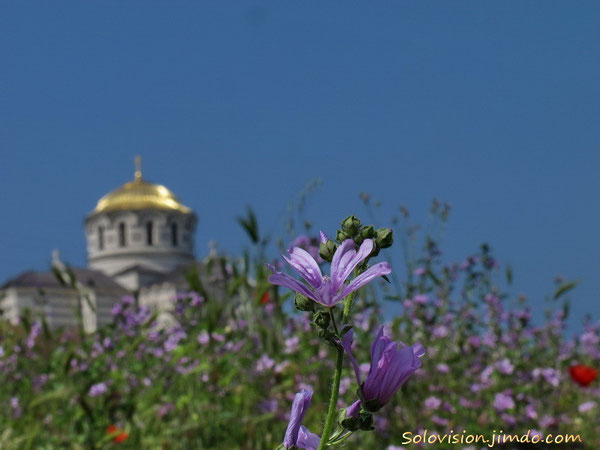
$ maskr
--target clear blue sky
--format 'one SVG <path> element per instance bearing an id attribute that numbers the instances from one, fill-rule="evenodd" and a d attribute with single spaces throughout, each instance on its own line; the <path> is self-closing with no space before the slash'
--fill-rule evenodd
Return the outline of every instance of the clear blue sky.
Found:
<path id="1" fill-rule="evenodd" d="M 515 290 L 525 292 L 539 306 L 556 273 L 581 280 L 574 309 L 578 318 L 587 310 L 599 317 L 600 191 L 600 3 L 595 1 L 411 2 L 393 1 L 145 2 L 3 2 L 0 6 L 0 206 L 0 278 L 4 280 L 27 268 L 47 268 L 52 248 L 60 248 L 64 259 L 80 266 L 86 262 L 82 221 L 100 196 L 133 177 L 132 156 L 143 154 L 145 177 L 168 186 L 199 214 L 198 253 L 202 257 L 211 238 L 227 251 L 238 252 L 247 241 L 233 220 L 249 204 L 255 206 L 263 222 L 273 225 L 289 199 L 311 178 L 322 177 L 324 182 L 307 210 L 317 227 L 332 230 L 339 219 L 352 212 L 363 213 L 357 193 L 368 190 L 391 208 L 405 202 L 423 221 L 432 196 L 449 201 L 454 208 L 444 247 L 449 259 L 463 256 L 487 240 L 502 260 L 515 266 Z"/>

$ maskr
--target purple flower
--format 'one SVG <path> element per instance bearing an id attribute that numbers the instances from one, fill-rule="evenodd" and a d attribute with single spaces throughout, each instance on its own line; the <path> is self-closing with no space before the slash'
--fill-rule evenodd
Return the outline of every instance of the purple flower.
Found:
<path id="1" fill-rule="evenodd" d="M 210 336 L 206 330 L 203 330 L 198 334 L 197 339 L 198 343 L 202 345 L 205 345 L 209 343 L 210 341 Z"/>
<path id="2" fill-rule="evenodd" d="M 497 363 L 497 367 L 500 373 L 507 375 L 509 375 L 513 373 L 514 369 L 514 367 L 508 358 L 505 358 Z"/>
<path id="3" fill-rule="evenodd" d="M 322 275 L 319 265 L 311 255 L 303 249 L 294 246 L 289 252 L 289 257 L 283 256 L 286 261 L 302 276 L 309 286 L 298 281 L 286 274 L 277 271 L 272 265 L 267 265 L 272 272 L 268 280 L 273 284 L 287 287 L 327 307 L 331 307 L 340 302 L 348 295 L 370 282 L 377 277 L 391 273 L 391 268 L 387 262 L 375 264 L 353 280 L 348 284 L 344 283 L 355 268 L 370 255 L 373 249 L 373 241 L 369 239 L 364 240 L 357 253 L 353 239 L 347 239 L 337 249 L 332 259 L 329 276 Z"/>
<path id="4" fill-rule="evenodd" d="M 426 274 L 426 269 L 423 267 L 416 267 L 418 268 L 414 269 L 413 274 L 416 276 L 421 276 Z"/>
<path id="5" fill-rule="evenodd" d="M 440 399 L 434 396 L 430 396 L 425 400 L 424 405 L 427 409 L 432 410 L 438 409 L 441 406 L 442 402 Z"/>
<path id="6" fill-rule="evenodd" d="M 310 432 L 306 427 L 301 425 L 307 410 L 310 405 L 313 392 L 309 390 L 304 389 L 295 395 L 291 411 L 290 418 L 283 443 L 287 450 L 293 446 L 303 449 L 310 450 L 317 450 L 320 443 L 320 439 L 317 435 Z"/>
<path id="7" fill-rule="evenodd" d="M 595 408 L 597 404 L 593 401 L 587 401 L 589 402 L 585 402 L 579 405 L 578 410 L 581 413 L 585 413 Z"/>
<path id="8" fill-rule="evenodd" d="M 402 385 L 421 365 L 420 359 L 425 353 L 424 347 L 420 344 L 409 346 L 400 343 L 400 349 L 398 343 L 392 341 L 383 334 L 383 327 L 381 327 L 371 347 L 371 363 L 368 375 L 365 381 L 361 383 L 359 367 L 351 352 L 351 348 L 353 337 L 353 330 L 348 331 L 344 336 L 341 343 L 348 355 L 353 366 L 362 397 L 364 408 L 372 412 L 379 410 L 395 393 Z"/>
<path id="9" fill-rule="evenodd" d="M 510 395 L 506 395 L 503 393 L 497 393 L 494 399 L 493 406 L 499 411 L 501 411 L 514 408 L 515 404 L 514 401 Z"/>
<path id="10" fill-rule="evenodd" d="M 528 418 L 533 420 L 537 419 L 538 415 L 536 410 L 534 406 L 532 404 L 528 404 L 525 408 L 525 414 Z"/>
<path id="11" fill-rule="evenodd" d="M 284 344 L 285 346 L 284 353 L 288 354 L 296 351 L 299 345 L 300 340 L 298 336 L 296 336 L 285 339 Z"/>
<path id="12" fill-rule="evenodd" d="M 30 332 L 26 341 L 26 346 L 29 350 L 33 348 L 38 337 L 42 330 L 42 324 L 38 319 L 32 326 Z"/>
<path id="13" fill-rule="evenodd" d="M 167 403 L 160 405 L 158 408 L 157 413 L 160 418 L 162 418 L 165 416 L 174 409 L 174 405 L 171 403 Z"/>
<path id="14" fill-rule="evenodd" d="M 98 383 L 91 386 L 88 393 L 91 397 L 96 397 L 101 395 L 107 392 L 107 385 L 103 382 L 99 383 Z"/>
<path id="15" fill-rule="evenodd" d="M 13 417 L 15 418 L 19 418 L 22 414 L 22 409 L 20 405 L 19 398 L 17 397 L 11 397 L 10 403 L 12 411 Z"/>
<path id="16" fill-rule="evenodd" d="M 450 369 L 448 365 L 444 363 L 440 363 L 436 365 L 436 370 L 437 368 L 438 372 L 443 373 L 445 374 L 450 372 Z"/>
<path id="17" fill-rule="evenodd" d="M 256 365 L 256 371 L 259 373 L 263 373 L 271 369 L 275 365 L 275 361 L 265 354 L 263 354 L 257 362 Z"/>
<path id="18" fill-rule="evenodd" d="M 187 337 L 185 331 L 179 328 L 174 328 L 169 331 L 169 335 L 166 340 L 164 344 L 164 350 L 169 353 L 177 348 L 181 340 Z"/>
<path id="19" fill-rule="evenodd" d="M 534 380 L 538 381 L 542 378 L 554 387 L 558 387 L 560 383 L 560 372 L 555 369 L 551 368 L 536 368 L 532 371 L 532 375 Z"/>

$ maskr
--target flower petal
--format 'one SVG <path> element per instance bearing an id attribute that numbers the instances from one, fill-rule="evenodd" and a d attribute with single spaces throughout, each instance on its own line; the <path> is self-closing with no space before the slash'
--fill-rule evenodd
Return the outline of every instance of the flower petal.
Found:
<path id="1" fill-rule="evenodd" d="M 332 274 L 332 279 L 334 292 L 336 292 L 342 285 L 358 264 L 368 257 L 371 253 L 374 245 L 372 239 L 365 239 L 356 253 L 352 253 L 350 258 L 338 267 L 338 271 L 336 277 Z"/>
<path id="2" fill-rule="evenodd" d="M 416 357 L 412 347 L 405 347 L 396 351 L 388 368 L 386 375 L 383 379 L 380 392 L 379 400 L 381 404 L 387 403 L 395 393 L 404 383 L 421 365 L 420 359 Z"/>
<path id="3" fill-rule="evenodd" d="M 384 336 L 384 328 L 385 327 L 381 326 L 374 341 L 373 342 L 371 348 L 371 366 L 376 366 L 382 355 L 385 348 L 391 341 L 387 336 Z"/>
<path id="4" fill-rule="evenodd" d="M 340 281 L 339 278 L 342 271 L 345 266 L 348 262 L 355 254 L 355 247 L 356 245 L 352 239 L 347 239 L 341 243 L 341 244 L 337 249 L 334 254 L 331 263 L 330 272 L 330 276 L 333 282 L 341 284 L 345 279 Z"/>
<path id="5" fill-rule="evenodd" d="M 317 289 L 322 285 L 323 279 L 319 266 L 313 257 L 306 251 L 298 247 L 294 247 L 289 254 L 289 258 L 284 255 L 282 255 L 285 260 L 315 289 Z"/>
<path id="6" fill-rule="evenodd" d="M 359 367 L 356 360 L 352 354 L 351 349 L 352 344 L 353 340 L 353 329 L 350 329 L 343 337 L 341 344 L 347 354 L 354 369 L 357 381 L 360 386 L 361 383 Z"/>
<path id="7" fill-rule="evenodd" d="M 296 394 L 293 402 L 288 425 L 283 442 L 285 447 L 288 448 L 297 445 L 298 437 L 301 425 L 307 410 L 310 405 L 313 392 L 302 388 L 302 391 Z"/>
<path id="8" fill-rule="evenodd" d="M 355 402 L 346 409 L 346 414 L 345 416 L 346 418 L 350 417 L 354 418 L 358 418 L 360 410 L 361 404 L 361 402 L 362 401 L 358 400 Z"/>
<path id="9" fill-rule="evenodd" d="M 349 284 L 344 287 L 339 295 L 342 299 L 352 292 L 357 290 L 370 282 L 377 277 L 391 273 L 391 269 L 390 265 L 386 262 L 382 262 L 372 266 L 360 275 L 354 279 Z"/>
<path id="10" fill-rule="evenodd" d="M 330 240 L 328 236 L 322 231 L 320 231 L 320 243 L 325 243 L 329 240 Z"/>
<path id="11" fill-rule="evenodd" d="M 275 272 L 269 276 L 268 281 L 273 284 L 282 286 L 286 287 L 307 297 L 313 300 L 317 301 L 313 293 L 303 284 L 286 274 L 279 272 Z"/>
<path id="12" fill-rule="evenodd" d="M 298 436 L 296 443 L 296 446 L 301 449 L 310 450 L 318 450 L 320 443 L 320 437 L 317 435 L 309 431 L 305 426 L 301 426 L 299 431 Z"/>
<path id="13" fill-rule="evenodd" d="M 383 351 L 381 358 L 376 363 L 371 361 L 371 368 L 368 376 L 363 386 L 363 390 L 364 400 L 367 401 L 379 399 L 380 393 L 384 388 L 384 380 L 387 375 L 397 349 L 397 344 L 394 342 L 389 342 Z"/>

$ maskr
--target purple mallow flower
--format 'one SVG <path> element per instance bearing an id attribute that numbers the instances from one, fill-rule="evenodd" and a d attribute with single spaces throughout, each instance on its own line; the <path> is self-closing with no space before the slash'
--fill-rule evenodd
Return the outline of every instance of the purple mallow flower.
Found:
<path id="1" fill-rule="evenodd" d="M 424 347 L 420 344 L 409 346 L 394 342 L 383 334 L 383 327 L 381 327 L 371 347 L 371 363 L 368 375 L 363 383 L 361 380 L 359 367 L 351 352 L 351 348 L 353 337 L 353 330 L 348 331 L 344 336 L 341 343 L 348 354 L 356 375 L 365 409 L 374 412 L 380 409 L 395 393 L 402 385 L 421 365 L 420 359 L 425 353 Z"/>
<path id="2" fill-rule="evenodd" d="M 355 268 L 370 255 L 373 249 L 373 241 L 367 238 L 356 252 L 354 240 L 347 239 L 339 246 L 334 255 L 331 263 L 330 276 L 322 275 L 319 265 L 309 253 L 297 246 L 288 251 L 289 257 L 283 256 L 286 261 L 302 276 L 309 286 L 298 281 L 286 274 L 277 271 L 272 265 L 267 265 L 272 272 L 268 280 L 273 284 L 286 287 L 307 297 L 326 307 L 331 307 L 340 302 L 348 295 L 370 282 L 377 277 L 391 273 L 391 268 L 387 262 L 377 263 L 352 280 L 348 285 L 344 283 Z"/>
<path id="3" fill-rule="evenodd" d="M 303 388 L 302 391 L 296 394 L 292 406 L 289 423 L 286 431 L 283 443 L 286 449 L 296 446 L 301 449 L 310 450 L 317 450 L 320 443 L 320 437 L 310 432 L 302 423 L 307 410 L 310 405 L 313 392 Z"/>
<path id="4" fill-rule="evenodd" d="M 91 397 L 97 397 L 107 392 L 107 387 L 105 383 L 101 382 L 102 383 L 98 383 L 91 386 L 88 393 Z"/>
<path id="5" fill-rule="evenodd" d="M 496 393 L 493 404 L 494 408 L 499 411 L 502 411 L 516 407 L 514 401 L 511 396 L 504 393 Z"/>

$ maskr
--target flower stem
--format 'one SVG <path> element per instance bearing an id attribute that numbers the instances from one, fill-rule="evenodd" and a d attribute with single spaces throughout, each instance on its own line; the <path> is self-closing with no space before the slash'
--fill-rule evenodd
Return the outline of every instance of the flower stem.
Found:
<path id="1" fill-rule="evenodd" d="M 341 347 L 337 349 L 336 363 L 328 411 L 326 420 L 322 435 L 320 444 L 318 449 L 323 450 L 327 445 L 332 429 L 336 411 L 342 370 L 343 363 L 344 351 Z"/>
<path id="2" fill-rule="evenodd" d="M 338 346 L 337 350 L 335 371 L 334 373 L 331 393 L 327 415 L 320 443 L 318 450 L 324 450 L 328 443 L 329 438 L 331 434 L 336 413 L 339 391 L 342 369 L 343 369 L 344 349 L 340 346 Z M 344 307 L 342 325 L 346 323 L 349 315 L 351 306 L 353 301 L 354 293 L 352 293 L 344 300 Z M 331 316 L 337 333 L 337 328 L 332 312 Z"/>

